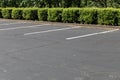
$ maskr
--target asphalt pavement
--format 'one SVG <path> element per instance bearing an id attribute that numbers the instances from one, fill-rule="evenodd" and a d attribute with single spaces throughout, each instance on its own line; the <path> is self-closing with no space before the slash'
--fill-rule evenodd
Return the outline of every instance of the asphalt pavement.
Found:
<path id="1" fill-rule="evenodd" d="M 107 29 L 101 28 L 78 26 L 73 26 L 69 27 L 61 25 L 41 24 L 37 24 L 26 21 L 18 21 L 0 20 L 0 80 L 120 80 L 120 33 L 119 29 Z"/>

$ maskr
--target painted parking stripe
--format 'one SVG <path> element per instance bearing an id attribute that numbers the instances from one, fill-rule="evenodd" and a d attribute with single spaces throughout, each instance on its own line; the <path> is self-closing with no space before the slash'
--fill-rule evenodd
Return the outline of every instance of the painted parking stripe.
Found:
<path id="1" fill-rule="evenodd" d="M 6 23 L 0 24 L 1 25 L 7 25 L 18 24 L 22 24 L 27 22 L 17 22 L 15 23 Z"/>
<path id="2" fill-rule="evenodd" d="M 119 29 L 115 29 L 113 30 L 112 30 L 101 32 L 89 34 L 83 35 L 82 36 L 78 36 L 74 37 L 66 38 L 66 40 L 71 40 L 81 38 L 83 38 L 96 35 L 100 34 L 104 34 L 116 31 L 120 30 Z"/>
<path id="3" fill-rule="evenodd" d="M 53 32 L 66 30 L 74 29 L 77 28 L 81 28 L 79 27 L 71 27 L 69 28 L 65 28 L 55 29 L 43 31 L 38 32 L 26 33 L 23 35 L 30 35 L 43 33 Z"/>
<path id="4" fill-rule="evenodd" d="M 18 27 L 10 28 L 0 29 L 0 31 L 13 30 L 20 29 L 29 28 L 33 28 L 41 26 L 50 25 L 48 24 L 44 24 L 42 25 L 38 25 L 28 26 Z"/>

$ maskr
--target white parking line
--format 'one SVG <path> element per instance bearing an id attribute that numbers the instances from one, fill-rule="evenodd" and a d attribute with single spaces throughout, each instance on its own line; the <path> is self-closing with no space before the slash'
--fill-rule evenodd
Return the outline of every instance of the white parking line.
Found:
<path id="1" fill-rule="evenodd" d="M 9 25 L 14 24 L 18 24 L 27 23 L 25 22 L 17 22 L 15 23 L 6 23 L 0 24 L 1 25 Z"/>
<path id="2" fill-rule="evenodd" d="M 73 37 L 67 38 L 65 39 L 68 40 L 69 40 L 81 38 L 92 36 L 100 34 L 104 34 L 116 31 L 120 30 L 119 29 L 116 29 L 112 30 L 101 32 L 89 34 L 84 35 L 80 36 Z"/>
<path id="3" fill-rule="evenodd" d="M 81 27 L 71 27 L 69 28 L 65 28 L 55 29 L 43 31 L 38 32 L 26 33 L 23 35 L 30 35 L 43 33 L 54 32 L 59 31 L 72 29 L 79 28 Z"/>
<path id="4" fill-rule="evenodd" d="M 28 28 L 32 28 L 40 26 L 48 25 L 50 24 L 45 24 L 41 25 L 37 25 L 29 26 L 18 27 L 10 28 L 0 29 L 0 31 L 12 30 L 19 29 Z"/>

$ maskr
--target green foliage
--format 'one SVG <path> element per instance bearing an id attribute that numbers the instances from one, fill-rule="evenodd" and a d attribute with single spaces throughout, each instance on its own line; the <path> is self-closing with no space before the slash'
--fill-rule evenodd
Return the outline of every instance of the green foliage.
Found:
<path id="1" fill-rule="evenodd" d="M 120 0 L 0 0 L 0 7 L 47 7 L 52 8 L 50 7 L 54 8 L 52 7 L 58 7 L 56 8 L 61 7 L 67 8 L 70 7 L 115 7 L 120 8 Z"/>
<path id="2" fill-rule="evenodd" d="M 12 18 L 15 19 L 22 19 L 22 9 L 20 9 L 14 8 L 16 9 L 12 9 Z"/>
<path id="3" fill-rule="evenodd" d="M 18 7 L 19 4 L 16 4 L 21 0 L 0 0 L 0 7 Z"/>
<path id="4" fill-rule="evenodd" d="M 118 24 L 120 27 L 120 10 L 118 8 L 118 17 L 117 15 L 118 20 Z"/>
<path id="5" fill-rule="evenodd" d="M 0 8 L 0 18 L 2 18 L 2 8 Z"/>
<path id="6" fill-rule="evenodd" d="M 79 10 L 78 8 L 65 8 L 67 9 L 63 9 L 62 16 L 62 21 L 65 22 L 78 22 L 78 20 L 79 12 L 78 14 Z"/>
<path id="7" fill-rule="evenodd" d="M 80 15 L 78 20 L 79 22 L 85 24 L 83 23 L 88 24 L 97 24 L 97 10 L 93 8 L 92 9 L 88 8 L 82 8 L 84 9 L 80 9 L 79 12 Z"/>
<path id="8" fill-rule="evenodd" d="M 37 20 L 38 18 L 37 13 L 37 9 L 32 8 L 34 9 L 30 8 L 25 8 L 23 11 L 22 17 L 24 18 L 22 19 L 29 20 Z"/>
<path id="9" fill-rule="evenodd" d="M 99 24 L 110 25 L 118 25 L 118 19 L 117 15 L 118 13 L 116 12 L 119 12 L 115 9 L 111 9 L 113 8 L 109 9 L 99 9 L 98 12 L 98 22 Z"/>
<path id="10" fill-rule="evenodd" d="M 46 13 L 48 13 L 48 9 L 46 8 L 42 8 L 38 9 L 38 19 L 41 21 L 47 21 L 48 14 Z"/>
<path id="11" fill-rule="evenodd" d="M 61 22 L 62 20 L 62 10 L 64 9 L 60 8 L 51 8 L 53 9 L 48 9 L 48 21 L 54 21 Z"/>
<path id="12" fill-rule="evenodd" d="M 3 8 L 2 11 L 2 17 L 7 19 L 11 19 L 11 17 L 12 9 L 10 8 Z"/>

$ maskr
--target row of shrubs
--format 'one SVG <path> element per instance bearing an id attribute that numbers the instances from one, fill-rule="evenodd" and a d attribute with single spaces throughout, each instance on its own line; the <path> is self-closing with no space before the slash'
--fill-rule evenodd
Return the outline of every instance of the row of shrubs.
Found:
<path id="1" fill-rule="evenodd" d="M 113 25 L 117 26 L 120 25 L 120 9 L 110 8 L 0 8 L 0 18 L 11 19 L 16 19 L 33 20 L 46 21 L 61 22 L 74 23 L 91 24 L 96 24 L 109 25 Z"/>

